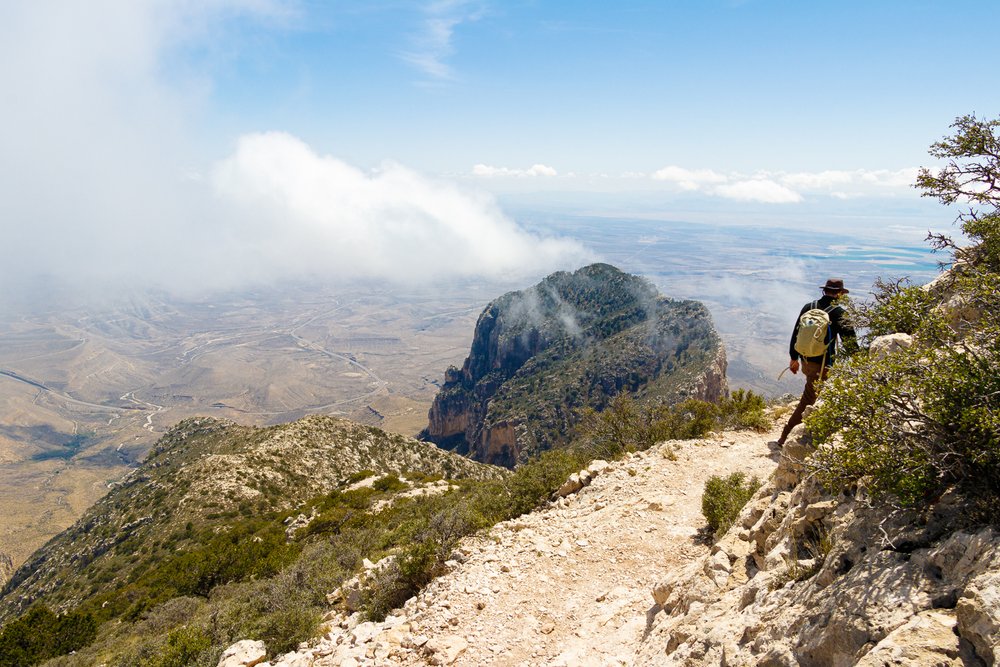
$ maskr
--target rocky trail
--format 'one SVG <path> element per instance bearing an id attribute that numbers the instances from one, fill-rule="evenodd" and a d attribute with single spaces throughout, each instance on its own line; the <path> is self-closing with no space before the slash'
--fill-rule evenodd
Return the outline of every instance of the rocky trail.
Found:
<path id="1" fill-rule="evenodd" d="M 486 534 L 464 541 L 449 564 L 452 568 L 383 623 L 358 623 L 357 614 L 347 619 L 330 614 L 328 632 L 320 642 L 266 664 L 281 667 L 433 664 L 523 666 L 631 665 L 657 611 L 650 590 L 665 574 L 709 553 L 700 503 L 704 483 L 709 477 L 740 471 L 766 479 L 776 466 L 777 454 L 765 444 L 774 435 L 727 431 L 699 440 L 668 442 L 605 467 L 584 488 L 542 509 L 497 526 Z M 255 664 L 233 655 L 219 665 Z"/>

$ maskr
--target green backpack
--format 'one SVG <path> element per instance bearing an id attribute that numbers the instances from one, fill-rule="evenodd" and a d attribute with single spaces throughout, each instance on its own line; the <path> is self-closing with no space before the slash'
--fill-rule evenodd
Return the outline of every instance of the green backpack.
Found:
<path id="1" fill-rule="evenodd" d="M 826 309 L 818 309 L 818 301 L 814 301 L 810 309 L 801 315 L 799 319 L 799 327 L 794 346 L 795 351 L 803 357 L 816 357 L 825 355 L 828 347 L 828 338 L 831 320 L 829 313 L 833 306 Z"/>

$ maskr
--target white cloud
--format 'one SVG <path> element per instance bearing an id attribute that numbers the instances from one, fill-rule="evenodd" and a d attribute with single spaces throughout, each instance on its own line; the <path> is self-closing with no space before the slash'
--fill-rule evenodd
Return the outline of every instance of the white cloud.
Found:
<path id="1" fill-rule="evenodd" d="M 424 5 L 423 11 L 426 17 L 421 24 L 420 30 L 414 37 L 412 49 L 402 54 L 402 58 L 432 80 L 447 81 L 455 78 L 454 68 L 446 61 L 456 52 L 452 41 L 456 28 L 462 24 L 478 20 L 484 14 L 478 4 L 467 0 L 441 0 Z"/>
<path id="2" fill-rule="evenodd" d="M 714 188 L 713 193 L 722 197 L 742 201 L 748 201 L 779 204 L 800 202 L 803 198 L 798 193 L 769 179 L 752 179 L 719 185 Z"/>
<path id="3" fill-rule="evenodd" d="M 539 176 L 546 177 L 554 177 L 558 175 L 557 170 L 550 166 L 542 164 L 535 164 L 527 169 L 521 169 L 502 167 L 498 167 L 482 164 L 475 164 L 472 169 L 472 175 L 479 177 L 490 178 L 499 177 L 514 178 L 535 177 Z"/>
<path id="4" fill-rule="evenodd" d="M 897 170 L 828 170 L 817 172 L 782 172 L 760 171 L 749 175 L 736 172 L 725 173 L 709 169 L 689 169 L 672 165 L 663 168 L 653 173 L 651 179 L 672 184 L 682 191 L 693 192 L 737 200 L 781 204 L 801 202 L 806 194 L 826 195 L 839 199 L 848 199 L 866 196 L 882 196 L 902 193 L 908 190 L 916 178 L 917 168 L 909 168 Z"/>
<path id="5" fill-rule="evenodd" d="M 810 191 L 837 191 L 844 192 L 846 187 L 854 187 L 869 190 L 873 189 L 898 190 L 911 187 L 916 179 L 918 167 L 895 170 L 830 170 L 812 173 L 806 172 L 783 173 L 775 174 L 775 178 L 788 187 L 804 189 Z"/>
<path id="6" fill-rule="evenodd" d="M 527 170 L 526 175 L 531 176 L 540 176 L 553 177 L 558 175 L 558 172 L 552 167 L 542 164 L 535 164 Z"/>
<path id="7" fill-rule="evenodd" d="M 655 171 L 652 175 L 652 179 L 674 183 L 683 190 L 688 191 L 700 190 L 705 185 L 724 183 L 728 180 L 727 176 L 708 169 L 691 170 L 671 165 Z"/>
<path id="8" fill-rule="evenodd" d="M 710 195 L 736 200 L 769 203 L 792 203 L 801 201 L 801 197 L 798 193 L 767 178 L 759 177 L 748 178 L 735 174 L 725 174 L 709 169 L 700 169 L 694 170 L 672 165 L 656 171 L 650 176 L 654 180 L 668 182 L 675 185 L 683 191 L 702 191 Z"/>
<path id="9" fill-rule="evenodd" d="M 259 259 L 283 272 L 295 273 L 301 269 L 341 276 L 386 278 L 409 281 L 456 275 L 502 277 L 543 272 L 574 266 L 590 258 L 577 242 L 540 237 L 527 233 L 501 213 L 491 196 L 467 192 L 452 183 L 430 179 L 396 163 L 386 163 L 376 172 L 366 173 L 331 156 L 319 156 L 303 142 L 287 134 L 274 132 L 243 136 L 234 154 L 216 166 L 212 180 L 221 197 L 239 206 L 245 223 L 237 232 L 249 236 L 247 246 Z"/>
<path id="10" fill-rule="evenodd" d="M 314 275 L 382 278 L 409 281 L 456 276 L 492 276 L 570 268 L 588 255 L 578 244 L 530 235 L 503 214 L 490 196 L 424 177 L 392 162 L 372 175 L 331 157 L 324 157 L 287 134 L 266 134 L 245 136 L 228 159 L 209 154 L 192 129 L 207 81 L 164 80 L 166 56 L 180 45 L 195 49 L 237 13 L 257 21 L 287 20 L 285 3 L 260 0 L 163 3 L 67 0 L 63 2 L 0 3 L 0 85 L 6 100 L 0 109 L 0 235 L 9 251 L 0 266 L 0 298 L 49 280 L 112 295 L 120 290 L 153 286 L 185 291 L 236 288 L 252 283 Z"/>

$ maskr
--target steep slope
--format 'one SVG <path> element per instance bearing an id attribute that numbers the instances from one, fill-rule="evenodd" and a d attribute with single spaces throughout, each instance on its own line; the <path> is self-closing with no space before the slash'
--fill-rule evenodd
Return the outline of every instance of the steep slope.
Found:
<path id="1" fill-rule="evenodd" d="M 603 408 L 611 398 L 623 391 L 667 403 L 687 397 L 715 400 L 726 394 L 725 355 L 706 308 L 697 302 L 672 300 L 659 296 L 651 283 L 606 264 L 593 264 L 573 273 L 557 272 L 525 291 L 507 293 L 486 306 L 478 321 L 469 355 L 461 368 L 448 368 L 443 386 L 429 413 L 429 425 L 421 436 L 478 460 L 511 467 L 537 452 L 568 441 L 583 407 Z"/>
<path id="2" fill-rule="evenodd" d="M 709 477 L 739 471 L 765 478 L 774 470 L 776 454 L 765 444 L 768 437 L 746 432 L 727 432 L 696 440 L 668 442 L 609 465 L 591 467 L 600 471 L 589 486 L 527 515 L 495 526 L 490 532 L 465 540 L 448 564 L 451 569 L 382 623 L 361 622 L 360 614 L 346 618 L 337 612 L 330 612 L 325 636 L 312 646 L 270 661 L 274 667 L 302 665 L 478 665 L 518 666 L 632 665 L 655 611 L 649 590 L 665 573 L 684 566 L 709 553 L 700 506 L 702 488 Z"/>
<path id="3" fill-rule="evenodd" d="M 535 512 L 494 527 L 488 534 L 466 539 L 450 560 L 450 570 L 379 624 L 331 610 L 323 637 L 298 650 L 269 661 L 275 667 L 313 665 L 538 665 L 548 667 L 631 665 L 702 667 L 708 665 L 788 667 L 843 665 L 932 665 L 967 667 L 999 664 L 1000 658 L 1000 535 L 995 528 L 956 529 L 955 514 L 947 499 L 930 514 L 890 513 L 860 498 L 824 495 L 801 463 L 812 449 L 801 426 L 782 452 L 769 446 L 767 434 L 725 433 L 701 440 L 665 443 L 602 469 L 590 485 Z M 715 545 L 706 540 L 700 508 L 704 480 L 738 471 L 770 478 L 746 507 L 732 529 Z M 665 459 L 664 452 L 676 452 L 677 460 Z"/>
<path id="4" fill-rule="evenodd" d="M 479 464 L 421 442 L 344 420 L 325 416 L 312 416 L 292 423 L 266 428 L 247 427 L 207 417 L 180 422 L 157 443 L 144 463 L 120 482 L 70 528 L 51 540 L 12 575 L 0 598 L 0 620 L 16 615 L 40 598 L 53 608 L 72 608 L 84 601 L 117 590 L 193 544 L 194 535 L 227 531 L 233 522 L 294 508 L 307 499 L 325 493 L 363 470 L 386 475 L 404 473 L 481 479 L 501 476 L 500 470 Z"/>
<path id="5" fill-rule="evenodd" d="M 653 617 L 634 664 L 659 665 L 763 665 L 789 667 L 801 665 L 993 665 L 1000 661 L 1000 535 L 995 527 L 963 527 L 953 498 L 943 498 L 930 512 L 894 511 L 872 505 L 863 494 L 831 496 L 822 490 L 801 462 L 815 450 L 801 426 L 786 445 L 776 476 L 748 503 L 735 527 L 703 557 L 671 573 L 654 588 L 653 595 L 663 612 Z"/>

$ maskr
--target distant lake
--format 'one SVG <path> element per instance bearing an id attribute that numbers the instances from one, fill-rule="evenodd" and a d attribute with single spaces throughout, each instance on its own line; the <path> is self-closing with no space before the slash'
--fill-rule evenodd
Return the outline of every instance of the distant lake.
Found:
<path id="1" fill-rule="evenodd" d="M 945 253 L 935 253 L 916 230 L 873 229 L 869 239 L 856 232 L 847 234 L 751 225 L 717 225 L 641 219 L 623 219 L 577 216 L 567 216 L 548 220 L 537 229 L 577 239 L 623 270 L 644 275 L 661 284 L 668 284 L 677 290 L 674 294 L 692 298 L 717 292 L 709 283 L 736 279 L 785 284 L 794 291 L 833 276 L 845 278 L 853 293 L 867 293 L 876 277 L 891 278 L 909 277 L 915 283 L 928 282 L 938 273 L 938 262 L 948 258 Z"/>

